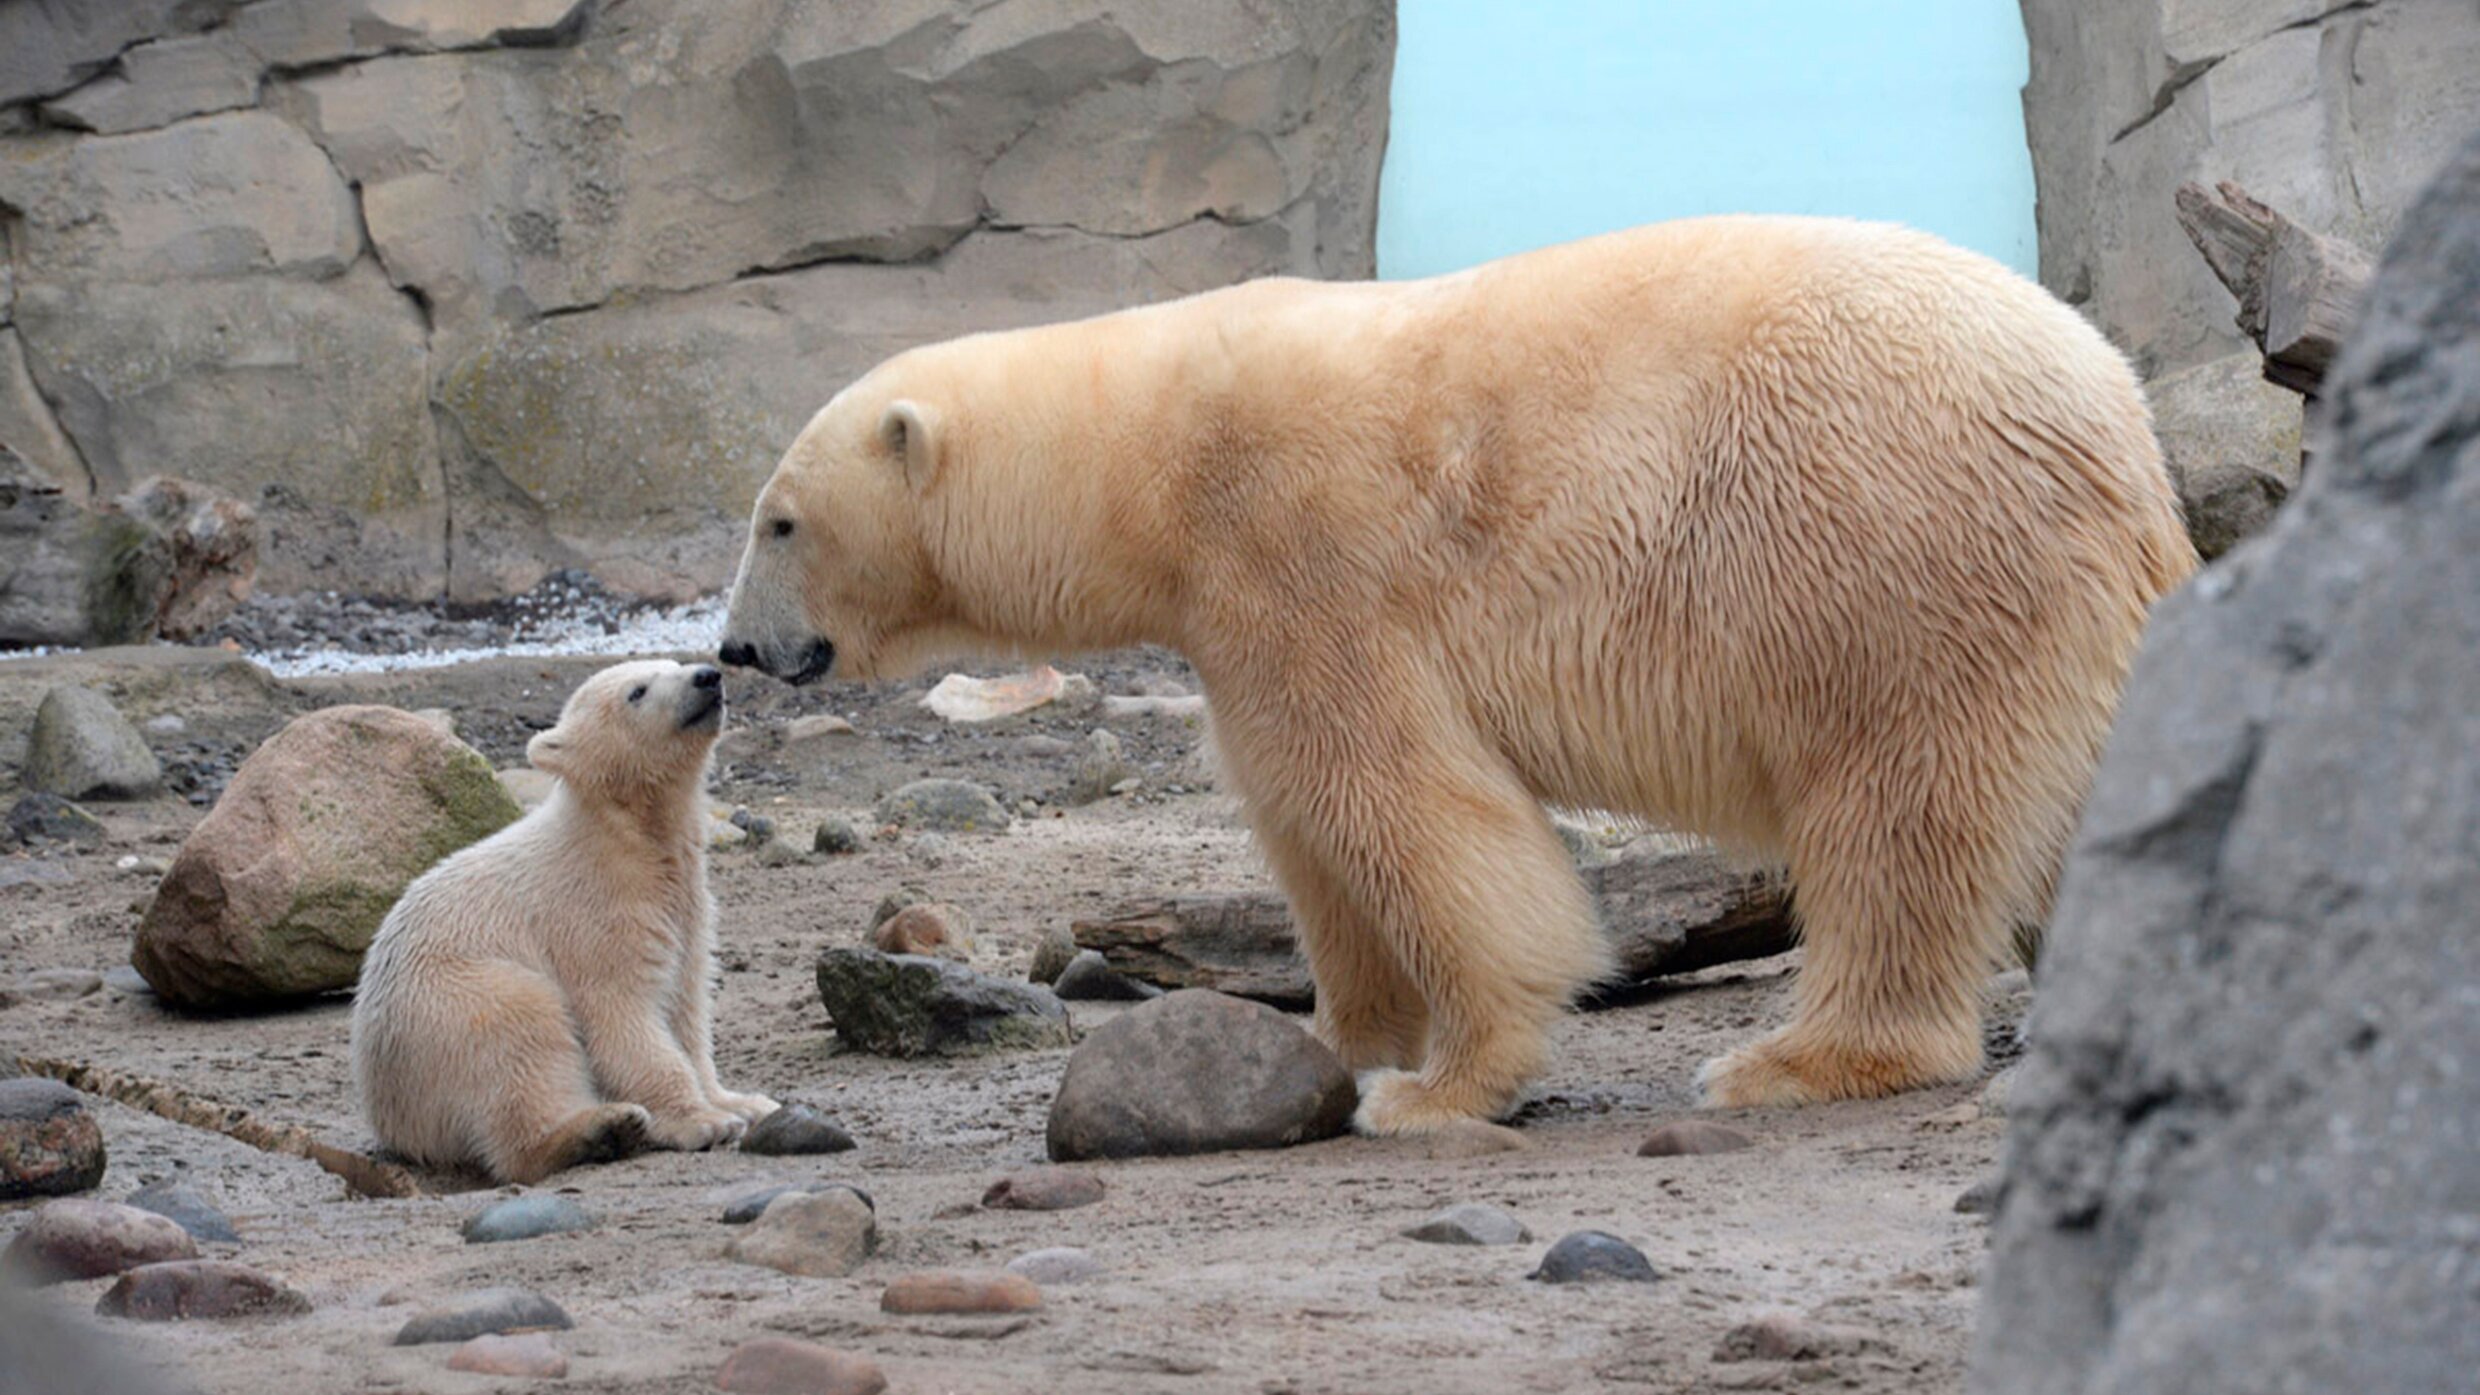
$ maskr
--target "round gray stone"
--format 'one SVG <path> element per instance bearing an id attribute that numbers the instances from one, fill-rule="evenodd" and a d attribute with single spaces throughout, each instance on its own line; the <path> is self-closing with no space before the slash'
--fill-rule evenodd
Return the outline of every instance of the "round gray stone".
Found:
<path id="1" fill-rule="evenodd" d="M 1279 1147 L 1335 1136 L 1347 1128 L 1358 1097 L 1352 1078 L 1335 1056 L 1277 1010 L 1259 1003 L 1191 988 L 1140 1005 L 1093 1032 L 1072 1054 L 1046 1124 L 1048 1151 L 1055 1161 Z"/>
<path id="2" fill-rule="evenodd" d="M 1529 1241 L 1532 1237 L 1528 1228 L 1503 1209 L 1483 1203 L 1464 1203 L 1445 1208 L 1422 1222 L 1400 1232 L 1408 1238 L 1427 1243 L 1466 1245 L 1505 1245 Z"/>
<path id="3" fill-rule="evenodd" d="M 531 1290 L 497 1287 L 470 1292 L 417 1312 L 404 1324 L 394 1339 L 395 1346 L 462 1342 L 481 1335 L 536 1330 L 561 1330 L 573 1327 L 571 1318 L 557 1303 Z"/>
<path id="4" fill-rule="evenodd" d="M 30 791 L 47 792 L 69 799 L 137 799 L 156 793 L 161 785 L 161 766 L 140 735 L 103 694 L 72 684 L 49 689 L 39 706 L 30 736 L 21 779 Z"/>
<path id="5" fill-rule="evenodd" d="M 1643 1253 L 1619 1238 L 1604 1232 L 1587 1230 L 1569 1234 L 1555 1244 L 1528 1278 L 1545 1283 L 1655 1282 L 1660 1276 Z"/>
<path id="6" fill-rule="evenodd" d="M 510 1198 L 493 1203 L 467 1221 L 462 1232 L 467 1243 L 492 1243 L 518 1240 L 587 1229 L 596 1225 L 596 1220 L 575 1201 L 557 1194 L 539 1194 Z"/>

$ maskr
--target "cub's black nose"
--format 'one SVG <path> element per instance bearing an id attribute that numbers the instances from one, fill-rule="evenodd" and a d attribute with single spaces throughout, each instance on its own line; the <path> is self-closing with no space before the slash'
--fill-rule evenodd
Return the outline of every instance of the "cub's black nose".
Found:
<path id="1" fill-rule="evenodd" d="M 720 687 L 723 676 L 720 670 L 712 666 L 701 665 L 694 670 L 692 680 L 694 687 L 701 689 L 715 689 Z"/>
<path id="2" fill-rule="evenodd" d="M 758 662 L 755 647 L 746 641 L 725 639 L 718 652 L 718 658 L 724 664 L 736 667 L 753 667 Z"/>

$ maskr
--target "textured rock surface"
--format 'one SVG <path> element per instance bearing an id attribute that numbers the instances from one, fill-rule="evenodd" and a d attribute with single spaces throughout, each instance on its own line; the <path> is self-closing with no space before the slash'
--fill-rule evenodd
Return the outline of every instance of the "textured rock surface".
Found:
<path id="1" fill-rule="evenodd" d="M 839 1277 L 851 1273 L 877 1249 L 878 1239 L 874 1208 L 865 1197 L 850 1188 L 836 1188 L 813 1193 L 794 1192 L 780 1195 L 726 1247 L 726 1258 L 805 1277 Z"/>
<path id="2" fill-rule="evenodd" d="M 519 811 L 481 755 L 411 713 L 371 705 L 326 708 L 297 718 L 246 760 L 209 815 L 191 832 L 140 924 L 131 960 L 165 1002 L 186 1007 L 247 1005 L 351 987 L 372 934 L 406 884 L 440 858 L 515 820 Z"/>
<path id="3" fill-rule="evenodd" d="M 310 1299 L 271 1276 L 241 1263 L 213 1260 L 183 1260 L 145 1264 L 126 1273 L 97 1301 L 98 1315 L 146 1321 L 202 1320 L 299 1315 L 311 1311 Z"/>
<path id="4" fill-rule="evenodd" d="M 99 1184 L 107 1167 L 106 1145 L 99 1127 L 77 1091 L 57 1081 L 37 1076 L 0 1080 L 0 1201 L 15 1201 L 38 1196 L 55 1196 L 90 1190 Z"/>
<path id="5" fill-rule="evenodd" d="M 2270 511 L 2253 495 L 2297 477 L 2297 412 L 2255 380 L 2255 350 L 2232 324 L 2236 305 L 2176 224 L 2172 195 L 2180 182 L 2232 180 L 2310 229 L 2371 249 L 2380 245 L 2480 112 L 2480 11 L 2462 0 L 2141 0 L 2098 6 L 2083 0 L 2021 0 L 2032 58 L 2024 105 L 2036 179 L 2042 282 L 2088 314 L 2137 361 L 2162 411 L 2164 444 L 2181 476 L 2200 550 L 2212 555 Z M 2164 378 L 2245 352 L 2248 367 L 2172 381 Z"/>
<path id="6" fill-rule="evenodd" d="M 572 1328 L 574 1322 L 559 1304 L 533 1291 L 515 1288 L 490 1288 L 469 1292 L 417 1312 L 404 1323 L 393 1340 L 395 1345 L 417 1345 L 446 1342 L 463 1342 L 482 1335 Z"/>
<path id="7" fill-rule="evenodd" d="M 269 527 L 265 585 L 484 597 L 576 564 L 623 588 L 671 595 L 727 580 L 754 490 L 801 423 L 841 383 L 889 351 L 934 338 L 1115 308 L 1268 274 L 1369 275 L 1395 25 L 1389 0 L 1272 0 L 1243 9 L 1085 0 L 973 10 L 934 0 L 851 7 L 776 0 L 147 0 L 27 4 L 0 5 L 0 198 L 15 232 L 5 250 L 14 297 L 0 297 L 0 434 L 60 484 L 110 497 L 166 461 L 261 508 Z"/>
<path id="8" fill-rule="evenodd" d="M 944 960 L 848 947 L 831 947 L 821 952 L 815 970 L 820 996 L 842 1042 L 855 1049 L 890 1056 L 950 1055 L 1068 1045 L 1072 1039 L 1066 1008 L 1046 988 L 996 979 Z"/>
<path id="9" fill-rule="evenodd" d="M 888 1381 L 876 1363 L 867 1357 L 785 1337 L 760 1337 L 744 1343 L 730 1355 L 714 1379 L 715 1388 L 740 1395 L 879 1395 L 888 1388 Z"/>
<path id="10" fill-rule="evenodd" d="M 2269 531 L 2162 604 L 2146 642 L 2062 885 L 2026 1062 L 2009 1101 L 2010 1138 L 1972 1385 L 1991 1395 L 2130 1395 L 2203 1389 L 2274 1392 L 2460 1389 L 2480 1362 L 2471 1280 L 2480 1270 L 2480 939 L 2469 931 L 2480 888 L 2480 399 L 2480 138 L 2405 219 L 2328 387 L 2328 435 L 2301 491 Z"/>
<path id="11" fill-rule="evenodd" d="M 1358 1098 L 1352 1078 L 1332 1053 L 1279 1012 L 1265 1005 L 1204 990 L 1180 990 L 1133 1009 L 1096 1030 L 1073 1052 L 1048 1117 L 1047 1140 L 1050 1156 L 1059 1161 L 1278 1147 L 1330 1137 L 1345 1131 Z"/>
<path id="12" fill-rule="evenodd" d="M 84 687 L 65 685 L 47 691 L 39 706 L 29 739 L 23 779 L 28 789 L 74 800 L 143 798 L 160 790 L 162 769 L 143 738 L 104 695 Z"/>
<path id="13" fill-rule="evenodd" d="M 171 1219 L 135 1207 L 80 1198 L 48 1201 L 17 1234 L 0 1257 L 0 1268 L 36 1283 L 53 1283 L 107 1276 L 144 1264 L 198 1256 L 195 1239 Z"/>

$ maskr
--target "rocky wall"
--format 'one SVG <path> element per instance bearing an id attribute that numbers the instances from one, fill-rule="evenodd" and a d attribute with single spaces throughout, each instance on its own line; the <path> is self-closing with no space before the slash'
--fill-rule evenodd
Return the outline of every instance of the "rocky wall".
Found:
<path id="1" fill-rule="evenodd" d="M 838 387 L 889 351 L 962 332 L 1067 318 L 1272 274 L 1369 276 L 1394 35 L 1392 0 L 1257 0 L 1234 7 L 1068 0 L 885 0 L 52 0 L 0 6 L 0 438 L 74 494 L 109 497 L 149 473 L 198 479 L 257 506 L 267 531 L 261 586 L 480 599 L 520 590 L 554 567 L 579 566 L 641 595 L 685 596 L 727 581 L 754 491 L 799 427 Z"/>

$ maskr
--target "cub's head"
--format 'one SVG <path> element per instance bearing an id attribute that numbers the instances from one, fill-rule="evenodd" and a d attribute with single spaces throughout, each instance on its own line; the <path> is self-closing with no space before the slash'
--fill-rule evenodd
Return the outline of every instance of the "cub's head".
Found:
<path id="1" fill-rule="evenodd" d="M 831 400 L 802 431 L 760 494 L 730 602 L 719 658 L 728 665 L 755 667 L 799 685 L 821 678 L 833 667 L 844 677 L 872 677 L 917 661 L 940 644 L 952 621 L 929 545 L 929 496 L 955 449 L 937 377 L 920 350 L 887 363 Z"/>
<path id="2" fill-rule="evenodd" d="M 671 783 L 700 773 L 723 724 L 725 710 L 721 671 L 711 666 L 651 660 L 620 664 L 593 674 L 569 697 L 555 726 L 534 736 L 526 749 L 530 764 L 569 783 L 615 790 Z"/>

